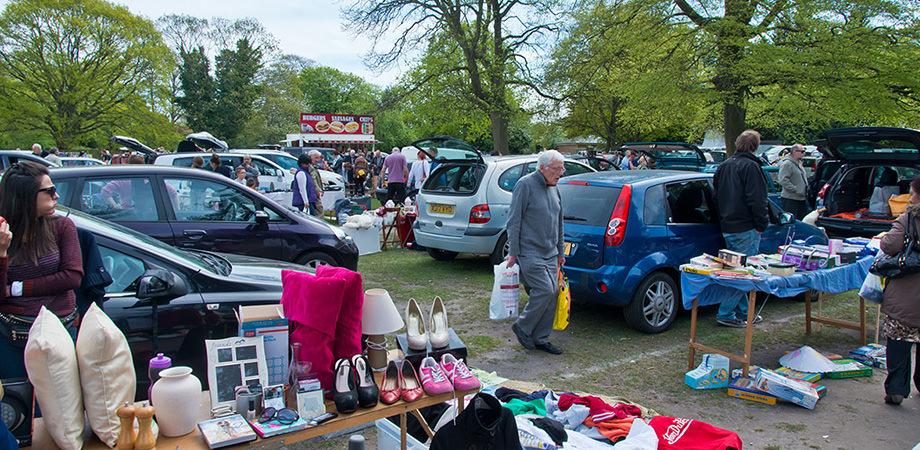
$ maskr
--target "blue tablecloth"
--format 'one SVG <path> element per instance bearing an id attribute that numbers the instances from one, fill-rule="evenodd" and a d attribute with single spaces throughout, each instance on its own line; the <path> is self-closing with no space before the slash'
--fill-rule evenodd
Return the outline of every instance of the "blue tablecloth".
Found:
<path id="1" fill-rule="evenodd" d="M 867 256 L 853 263 L 836 268 L 798 273 L 785 277 L 772 276 L 758 280 L 718 278 L 706 275 L 681 272 L 681 290 L 683 307 L 687 309 L 691 308 L 694 298 L 698 299 L 700 306 L 720 304 L 723 299 L 738 295 L 740 291 L 745 293 L 754 290 L 769 293 L 779 297 L 792 297 L 808 290 L 814 290 L 830 293 L 839 293 L 860 288 L 868 273 L 869 268 L 874 260 L 874 256 Z"/>

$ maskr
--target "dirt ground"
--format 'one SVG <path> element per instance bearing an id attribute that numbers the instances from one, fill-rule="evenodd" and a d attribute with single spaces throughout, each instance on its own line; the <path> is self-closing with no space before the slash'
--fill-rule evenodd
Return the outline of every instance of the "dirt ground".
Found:
<path id="1" fill-rule="evenodd" d="M 566 351 L 561 357 L 525 350 L 515 341 L 508 322 L 495 322 L 488 320 L 488 304 L 492 283 L 492 268 L 485 258 L 462 257 L 450 262 L 436 262 L 421 251 L 394 250 L 361 258 L 359 268 L 364 275 L 366 288 L 387 288 L 402 311 L 410 297 L 419 301 L 425 312 L 436 294 L 442 296 L 448 308 L 450 324 L 469 347 L 469 365 L 509 378 L 536 383 L 560 391 L 575 391 L 628 398 L 662 414 L 704 421 L 739 433 L 747 449 L 912 449 L 920 440 L 920 395 L 914 395 L 897 408 L 882 403 L 885 372 L 877 369 L 872 378 L 824 380 L 829 392 L 812 411 L 787 403 L 770 406 L 727 397 L 725 390 L 694 391 L 683 384 L 683 375 L 686 370 L 690 313 L 679 315 L 673 329 L 658 335 L 647 335 L 628 328 L 618 309 L 575 304 L 568 331 L 554 333 L 553 341 Z M 777 368 L 779 356 L 802 345 L 843 355 L 860 344 L 854 331 L 823 327 L 809 336 L 804 333 L 804 309 L 802 301 L 772 298 L 759 302 L 765 321 L 755 329 L 753 362 L 768 368 Z M 744 331 L 715 326 L 713 308 L 701 311 L 699 334 L 701 342 L 741 353 Z M 848 319 L 857 318 L 855 293 L 836 296 L 824 305 L 823 314 Z M 345 448 L 345 437 L 321 443 L 311 443 L 303 448 Z M 362 432 L 368 439 L 368 448 L 375 448 L 374 428 Z M 874 324 L 875 307 L 869 314 Z"/>

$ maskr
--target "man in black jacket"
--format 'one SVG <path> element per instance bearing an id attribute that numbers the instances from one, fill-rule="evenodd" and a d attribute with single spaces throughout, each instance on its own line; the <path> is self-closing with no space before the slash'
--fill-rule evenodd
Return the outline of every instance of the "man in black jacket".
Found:
<path id="1" fill-rule="evenodd" d="M 728 249 L 749 255 L 759 254 L 760 235 L 769 224 L 766 180 L 761 167 L 761 161 L 753 153 L 760 145 L 760 134 L 753 130 L 746 130 L 737 139 L 735 145 L 735 154 L 719 166 L 714 176 L 713 183 L 719 211 L 721 230 Z M 746 318 L 748 313 L 747 295 L 742 294 L 738 296 L 726 299 L 721 303 L 717 316 L 717 322 L 721 325 L 741 328 L 746 326 Z M 755 324 L 761 321 L 762 317 L 758 316 L 753 319 Z"/>

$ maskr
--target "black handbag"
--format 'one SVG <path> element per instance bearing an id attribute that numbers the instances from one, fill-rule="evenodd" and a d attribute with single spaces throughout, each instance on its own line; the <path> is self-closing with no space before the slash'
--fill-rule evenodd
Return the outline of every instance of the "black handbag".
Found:
<path id="1" fill-rule="evenodd" d="M 903 247 L 901 251 L 896 255 L 891 256 L 884 253 L 878 256 L 871 266 L 869 272 L 878 276 L 887 278 L 896 279 L 911 274 L 920 272 L 920 248 L 917 243 L 915 232 L 914 217 L 909 212 L 908 217 L 908 229 L 905 233 Z"/>
<path id="2" fill-rule="evenodd" d="M 16 347 L 24 349 L 28 340 L 30 330 L 36 318 L 31 316 L 22 316 L 4 313 L 0 313 L 0 336 L 6 339 Z M 60 318 L 65 328 L 69 328 L 76 320 L 78 313 L 76 309 L 67 316 Z"/>

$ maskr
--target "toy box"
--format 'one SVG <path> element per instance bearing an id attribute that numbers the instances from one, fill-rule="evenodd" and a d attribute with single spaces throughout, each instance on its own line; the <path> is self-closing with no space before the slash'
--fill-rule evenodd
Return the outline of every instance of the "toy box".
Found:
<path id="1" fill-rule="evenodd" d="M 755 387 L 760 390 L 777 397 L 808 409 L 814 409 L 820 396 L 815 388 L 798 381 L 787 378 L 775 372 L 766 369 L 762 369 L 758 371 L 755 381 Z"/>
<path id="2" fill-rule="evenodd" d="M 853 359 L 868 366 L 883 369 L 887 369 L 886 352 L 886 348 L 884 345 L 876 344 L 870 344 L 849 352 L 849 358 Z"/>
<path id="3" fill-rule="evenodd" d="M 284 384 L 288 381 L 289 329 L 288 319 L 283 316 L 283 310 L 281 304 L 272 304 L 270 305 L 244 306 L 239 307 L 238 316 L 239 326 L 238 335 L 242 337 L 250 337 L 263 336 L 265 355 L 268 373 L 268 384 Z"/>
<path id="4" fill-rule="evenodd" d="M 728 386 L 729 376 L 730 362 L 728 358 L 722 355 L 714 354 L 704 354 L 701 364 L 695 369 L 690 371 L 685 374 L 685 384 L 694 389 L 713 389 L 724 388 Z"/>
<path id="5" fill-rule="evenodd" d="M 824 376 L 831 379 L 843 379 L 847 378 L 870 377 L 874 374 L 872 368 L 858 362 L 852 359 L 841 359 L 832 361 L 836 364 L 841 365 L 855 364 L 857 368 L 850 370 L 846 370 L 833 372 L 829 372 Z"/>
<path id="6" fill-rule="evenodd" d="M 818 373 L 802 372 L 790 369 L 786 367 L 779 367 L 773 371 L 788 378 L 789 378 L 810 383 L 814 383 L 818 381 L 822 378 L 822 374 Z"/>
<path id="7" fill-rule="evenodd" d="M 762 391 L 756 388 L 754 380 L 742 377 L 734 379 L 729 385 L 727 392 L 727 396 L 770 405 L 775 405 L 778 401 L 778 397 Z"/>

